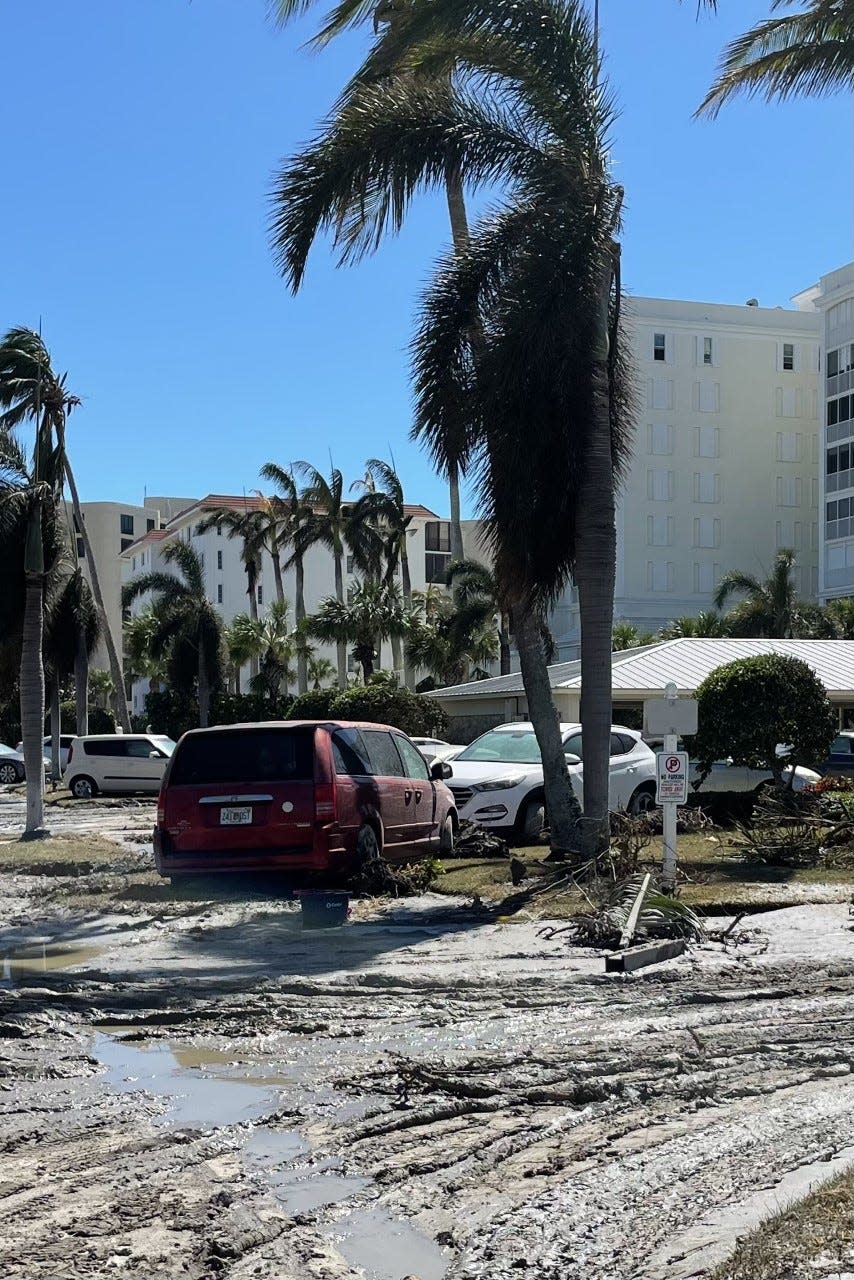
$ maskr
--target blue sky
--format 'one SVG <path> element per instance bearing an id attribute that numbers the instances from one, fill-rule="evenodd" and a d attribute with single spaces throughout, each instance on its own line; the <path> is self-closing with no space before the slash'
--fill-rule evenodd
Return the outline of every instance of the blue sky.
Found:
<path id="1" fill-rule="evenodd" d="M 446 512 L 444 488 L 408 435 L 410 410 L 406 349 L 419 290 L 448 235 L 443 207 L 436 197 L 419 199 L 403 234 L 358 268 L 337 270 L 325 245 L 316 247 L 301 295 L 292 298 L 276 275 L 266 236 L 268 191 L 277 162 L 309 138 L 359 58 L 362 37 L 355 35 L 316 55 L 302 48 L 316 18 L 281 32 L 266 22 L 266 0 L 34 0 L 4 7 L 4 96 L 11 125 L 4 133 L 5 190 L 0 191 L 0 327 L 41 324 L 55 361 L 85 403 L 71 418 L 69 440 L 82 498 L 138 502 L 148 493 L 243 492 L 257 486 L 260 464 L 306 457 L 327 468 L 329 456 L 353 479 L 368 456 L 393 450 L 410 498 Z M 768 13 L 768 0 L 720 0 L 718 17 L 696 19 L 692 0 L 601 0 L 607 69 L 623 110 L 614 132 L 613 161 L 627 192 L 623 278 L 633 293 L 739 303 L 752 296 L 775 306 L 852 257 L 851 98 L 773 106 L 741 101 L 712 122 L 691 121 L 725 40 Z"/>

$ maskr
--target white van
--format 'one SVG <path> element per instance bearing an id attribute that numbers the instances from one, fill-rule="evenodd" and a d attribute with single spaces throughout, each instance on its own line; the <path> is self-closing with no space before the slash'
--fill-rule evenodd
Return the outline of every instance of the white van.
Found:
<path id="1" fill-rule="evenodd" d="M 144 734 L 113 734 L 75 737 L 71 744 L 63 777 L 64 784 L 75 798 L 88 799 L 100 792 L 111 793 L 158 792 L 164 771 L 175 746 L 174 740 L 164 735 Z"/>

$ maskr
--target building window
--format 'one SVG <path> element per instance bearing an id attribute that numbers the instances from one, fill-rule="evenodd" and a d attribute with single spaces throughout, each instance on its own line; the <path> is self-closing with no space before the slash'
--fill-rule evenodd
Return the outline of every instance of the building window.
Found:
<path id="1" fill-rule="evenodd" d="M 648 425 L 648 450 L 650 454 L 663 456 L 672 454 L 674 445 L 673 426 L 669 424 Z"/>
<path id="2" fill-rule="evenodd" d="M 132 559 L 132 572 L 135 572 L 137 567 L 137 559 L 135 555 Z"/>
<path id="3" fill-rule="evenodd" d="M 674 520 L 672 516 L 648 515 L 647 520 L 647 543 L 651 546 L 672 546 L 674 541 Z"/>
<path id="4" fill-rule="evenodd" d="M 152 518 L 147 518 L 146 525 L 146 531 L 149 532 L 153 531 L 155 528 L 155 520 Z"/>
<path id="5" fill-rule="evenodd" d="M 794 371 L 794 344 L 790 343 L 784 343 L 783 347 L 782 366 L 784 371 Z"/>
<path id="6" fill-rule="evenodd" d="M 122 553 L 126 551 L 133 543 L 133 538 L 122 538 L 121 541 L 121 545 L 120 549 Z"/>
<path id="7" fill-rule="evenodd" d="M 694 590 L 695 594 L 709 595 L 715 589 L 719 575 L 719 566 L 712 563 L 694 562 Z"/>
<path id="8" fill-rule="evenodd" d="M 196 524 L 193 532 L 195 537 L 201 537 L 204 533 L 204 529 L 201 523 Z"/>
<path id="9" fill-rule="evenodd" d="M 707 426 L 695 427 L 695 456 L 707 458 L 717 458 L 720 452 L 719 435 L 720 428 Z"/>
<path id="10" fill-rule="evenodd" d="M 438 584 L 446 584 L 448 571 L 451 561 L 451 555 L 427 551 L 425 555 L 425 579 L 427 583 Z"/>
<path id="11" fill-rule="evenodd" d="M 223 553 L 221 549 L 217 549 L 217 569 L 222 572 L 223 566 Z"/>
<path id="12" fill-rule="evenodd" d="M 711 366 L 713 362 L 713 358 L 712 337 L 703 337 L 703 364 L 706 365 Z"/>
<path id="13" fill-rule="evenodd" d="M 436 552 L 450 552 L 450 522 L 440 521 L 432 521 L 425 524 L 425 546 L 427 551 Z"/>
<path id="14" fill-rule="evenodd" d="M 76 541 L 77 555 L 79 559 L 85 559 L 85 546 L 82 538 L 77 536 Z"/>
<path id="15" fill-rule="evenodd" d="M 346 560 L 346 572 L 348 575 L 352 575 L 355 569 L 354 560 L 354 555 L 347 555 Z"/>
<path id="16" fill-rule="evenodd" d="M 777 460 L 781 462 L 796 463 L 801 462 L 801 434 L 796 432 L 777 432 Z"/>
<path id="17" fill-rule="evenodd" d="M 653 342 L 653 356 L 654 360 L 664 362 L 666 358 L 666 337 L 664 333 L 654 333 Z"/>
<path id="18" fill-rule="evenodd" d="M 120 514 L 120 533 L 123 535 L 134 535 L 134 519 L 133 515 L 123 514 Z"/>
<path id="19" fill-rule="evenodd" d="M 720 499 L 720 476 L 716 473 L 703 473 L 694 473 L 694 501 L 701 503 L 718 503 Z"/>
<path id="20" fill-rule="evenodd" d="M 654 410 L 672 410 L 674 406 L 674 383 L 672 379 L 655 378 L 649 379 L 648 388 L 648 407 Z"/>
<path id="21" fill-rule="evenodd" d="M 667 592 L 673 590 L 673 563 L 664 561 L 648 561 L 647 566 L 647 590 L 655 592 Z"/>
<path id="22" fill-rule="evenodd" d="M 800 477 L 777 477 L 777 505 L 788 507 L 800 506 L 802 501 L 802 482 Z"/>
<path id="23" fill-rule="evenodd" d="M 720 411 L 720 384 L 716 382 L 703 382 L 697 384 L 697 407 L 700 412 L 707 412 L 716 413 Z"/>
<path id="24" fill-rule="evenodd" d="M 712 517 L 697 517 L 694 521 L 694 546 L 700 548 L 717 548 L 720 544 L 720 520 Z"/>
<path id="25" fill-rule="evenodd" d="M 223 601 L 223 586 L 221 583 L 217 585 L 217 603 L 222 605 Z"/>
<path id="26" fill-rule="evenodd" d="M 263 604 L 263 588 L 262 584 L 258 584 L 257 589 L 257 601 L 259 605 Z"/>

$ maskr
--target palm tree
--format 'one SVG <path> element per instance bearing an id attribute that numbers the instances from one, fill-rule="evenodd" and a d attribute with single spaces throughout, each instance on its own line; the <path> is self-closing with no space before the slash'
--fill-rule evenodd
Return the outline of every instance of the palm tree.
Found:
<path id="1" fill-rule="evenodd" d="M 241 539 L 241 557 L 246 575 L 250 617 L 258 619 L 258 582 L 261 571 L 263 550 L 268 548 L 269 522 L 265 514 L 254 506 L 250 506 L 245 502 L 239 509 L 229 508 L 219 509 L 210 513 L 199 522 L 198 528 L 201 533 L 213 528 L 226 529 L 229 538 L 237 537 Z M 273 557 L 278 558 L 274 540 Z"/>
<path id="2" fill-rule="evenodd" d="M 115 689 L 111 674 L 107 671 L 100 669 L 92 669 L 89 674 L 89 687 L 91 700 L 93 705 L 107 711 L 114 699 Z"/>
<path id="3" fill-rule="evenodd" d="M 799 12 L 783 14 L 778 11 L 792 8 L 796 0 L 772 0 L 771 9 L 776 13 L 730 43 L 724 52 L 715 82 L 698 110 L 698 115 L 716 116 L 724 104 L 739 94 L 760 95 L 767 101 L 781 101 L 795 95 L 818 96 L 851 89 L 854 84 L 854 0 L 808 0 Z"/>
<path id="4" fill-rule="evenodd" d="M 262 649 L 262 623 L 257 617 L 253 618 L 248 613 L 241 613 L 234 616 L 231 621 L 224 629 L 224 642 L 231 672 L 234 679 L 234 690 L 236 694 L 241 694 L 241 670 L 247 663 L 256 666 Z"/>
<path id="5" fill-rule="evenodd" d="M 623 651 L 652 643 L 656 638 L 653 634 L 646 632 L 640 633 L 635 625 L 621 620 L 612 627 L 612 648 L 614 652 Z"/>
<path id="6" fill-rule="evenodd" d="M 331 597 L 322 601 L 319 611 L 307 621 L 308 632 L 319 640 L 352 647 L 353 656 L 362 667 L 364 683 L 368 684 L 375 668 L 375 661 L 379 656 L 378 645 L 395 635 L 402 637 L 408 633 L 409 621 L 402 607 L 399 593 L 394 585 L 372 582 L 363 583 L 356 581 L 348 602 L 343 603 Z"/>
<path id="7" fill-rule="evenodd" d="M 264 546 L 271 556 L 276 597 L 279 604 L 285 604 L 285 595 L 281 559 L 282 533 L 282 513 L 278 501 L 256 490 L 254 495 L 258 506 L 255 518 L 255 523 L 262 538 Z"/>
<path id="8" fill-rule="evenodd" d="M 731 571 L 722 577 L 714 595 L 714 607 L 720 610 L 733 595 L 741 595 L 746 598 L 725 616 L 727 631 L 734 636 L 755 636 L 777 638 L 791 638 L 799 634 L 803 605 L 797 600 L 793 571 L 796 557 L 793 549 L 778 550 L 770 575 L 763 581 L 751 574 L 737 570 Z"/>
<path id="9" fill-rule="evenodd" d="M 0 425 L 11 431 L 27 419 L 37 424 L 37 430 L 55 438 L 56 456 L 53 465 L 57 473 L 58 494 L 61 493 L 63 477 L 68 484 L 77 532 L 82 540 L 94 598 L 100 619 L 102 633 L 116 690 L 115 711 L 124 730 L 130 732 L 130 719 L 124 692 L 122 670 L 104 603 L 97 566 L 81 509 L 76 483 L 66 450 L 65 433 L 68 414 L 81 402 L 66 387 L 67 374 L 57 375 L 52 368 L 49 353 L 40 335 L 24 327 L 9 330 L 0 342 L 0 408 L 5 410 L 0 416 Z"/>
<path id="10" fill-rule="evenodd" d="M 154 639 L 159 630 L 160 620 L 157 609 L 152 605 L 148 605 L 137 614 L 127 619 L 123 627 L 124 646 L 128 667 L 133 676 L 148 679 L 151 691 L 158 691 L 161 683 L 166 677 L 166 665 L 163 657 L 153 657 Z"/>
<path id="11" fill-rule="evenodd" d="M 310 656 L 308 660 L 308 675 L 314 691 L 320 690 L 326 681 L 332 680 L 336 673 L 334 664 L 326 657 Z"/>
<path id="12" fill-rule="evenodd" d="M 366 478 L 356 484 L 365 490 L 353 509 L 352 518 L 356 526 L 377 530 L 386 561 L 385 582 L 394 582 L 400 567 L 403 606 L 408 613 L 412 606 L 412 591 L 408 547 L 408 539 L 413 516 L 407 514 L 402 483 L 393 464 L 377 458 L 370 458 L 366 464 Z M 403 665 L 404 686 L 414 688 L 413 674 L 405 657 L 401 664 L 400 637 L 392 636 L 393 665 L 398 672 Z"/>
<path id="13" fill-rule="evenodd" d="M 703 610 L 695 616 L 681 616 L 670 621 L 659 633 L 661 639 L 698 638 L 720 638 L 729 634 L 727 620 L 717 610 Z"/>
<path id="14" fill-rule="evenodd" d="M 464 573 L 460 573 L 451 597 L 441 593 L 434 607 L 426 608 L 427 598 L 421 593 L 414 593 L 415 603 L 410 618 L 406 646 L 409 659 L 416 668 L 427 672 L 432 679 L 444 687 L 471 679 L 474 671 L 482 669 L 498 657 L 499 647 L 495 624 L 495 606 L 490 594 L 474 592 Z"/>
<path id="15" fill-rule="evenodd" d="M 450 565 L 446 581 L 459 605 L 467 606 L 473 603 L 484 612 L 484 624 L 489 610 L 498 618 L 500 675 L 509 674 L 511 669 L 510 634 L 510 622 L 508 614 L 502 610 L 500 589 L 494 573 L 480 561 L 465 559 Z"/>
<path id="16" fill-rule="evenodd" d="M 260 625 L 259 672 L 253 682 L 253 690 L 274 701 L 288 693 L 288 685 L 292 674 L 290 665 L 297 648 L 297 637 L 289 622 L 289 609 L 287 601 L 274 601 Z"/>
<path id="17" fill-rule="evenodd" d="M 836 638 L 850 640 L 854 639 L 854 599 L 847 597 L 829 601 L 825 607 L 824 612 L 829 623 L 832 633 Z"/>
<path id="18" fill-rule="evenodd" d="M 607 842 L 611 681 L 610 665 L 615 555 L 614 488 L 626 446 L 628 411 L 619 334 L 619 252 L 615 242 L 623 194 L 605 172 L 606 136 L 611 114 L 603 86 L 594 89 L 597 61 L 588 19 L 576 0 L 442 0 L 428 5 L 416 0 L 395 25 L 392 69 L 407 39 L 410 60 L 444 58 L 456 68 L 452 82 L 390 74 L 381 86 L 357 83 L 318 139 L 289 165 L 278 185 L 274 237 L 282 270 L 295 289 L 301 282 L 309 249 L 319 232 L 331 230 L 345 262 L 375 248 L 387 228 L 399 228 L 415 190 L 439 183 L 451 164 L 467 182 L 505 188 L 504 204 L 469 233 L 469 248 L 446 257 L 425 300 L 415 346 L 416 426 L 442 471 L 459 452 L 460 423 L 466 423 L 466 458 L 479 469 L 481 508 L 506 606 L 511 614 L 532 718 L 542 755 L 553 840 L 561 848 L 571 848 L 577 811 L 566 771 L 542 640 L 541 615 L 572 572 L 579 590 L 584 674 L 581 708 L 585 737 L 585 847 L 593 851 Z M 368 60 L 378 67 L 386 56 L 383 36 Z"/>
<path id="19" fill-rule="evenodd" d="M 385 0 L 375 0 L 366 6 L 361 0 L 345 0 L 337 5 L 325 16 L 321 29 L 311 43 L 320 48 L 356 24 L 371 24 L 375 32 L 383 26 L 393 38 L 398 13 L 395 4 Z M 456 250 L 462 254 L 468 246 L 468 223 L 462 174 L 459 165 L 449 163 L 444 170 L 443 185 L 447 204 L 452 241 Z M 449 491 L 451 546 L 451 560 L 461 560 L 464 556 L 461 520 L 460 479 L 465 469 L 464 459 L 465 453 L 464 432 L 461 428 L 456 452 L 452 456 L 450 449 L 446 460 Z M 304 12 L 311 0 L 274 0 L 274 14 L 278 22 L 283 25 Z M 380 66 L 372 73 L 366 65 L 344 92 L 343 99 L 366 78 L 376 76 L 382 81 L 388 73 L 388 66 Z M 444 66 L 439 74 L 446 80 L 450 75 L 450 70 Z M 402 67 L 405 73 L 412 74 L 414 67 Z"/>
<path id="20" fill-rule="evenodd" d="M 174 565 L 178 572 L 153 571 L 139 576 L 123 586 L 122 607 L 127 608 L 137 599 L 149 593 L 155 593 L 159 625 L 151 643 L 152 656 L 165 658 L 169 685 L 178 688 L 184 687 L 194 678 L 197 684 L 200 726 L 205 728 L 209 722 L 211 694 L 221 683 L 221 651 L 222 625 L 218 613 L 206 595 L 204 571 L 200 557 L 190 544 L 177 541 L 168 543 L 162 554 L 166 565 Z"/>
<path id="21" fill-rule="evenodd" d="M 43 648 L 45 667 L 50 679 L 51 698 L 50 703 L 52 777 L 58 779 L 60 771 L 60 689 L 63 681 L 73 676 L 75 689 L 76 732 L 79 736 L 88 734 L 89 661 L 100 636 L 99 619 L 90 588 L 78 563 L 64 565 L 66 572 L 53 591 L 49 593 L 46 606 Z"/>
<path id="22" fill-rule="evenodd" d="M 304 557 L 308 545 L 307 536 L 313 517 L 312 509 L 302 500 L 292 473 L 271 461 L 262 467 L 260 475 L 274 485 L 275 495 L 272 500 L 279 518 L 277 541 L 277 553 L 291 547 L 291 553 L 286 562 L 286 568 L 293 566 L 295 575 L 295 619 L 297 631 L 301 629 L 306 619 Z M 307 654 L 302 646 L 297 648 L 297 686 L 300 695 L 308 690 Z"/>

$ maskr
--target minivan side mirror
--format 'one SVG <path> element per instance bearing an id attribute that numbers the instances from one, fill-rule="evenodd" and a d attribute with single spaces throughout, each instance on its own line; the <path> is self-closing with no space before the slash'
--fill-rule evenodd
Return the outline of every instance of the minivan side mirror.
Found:
<path id="1" fill-rule="evenodd" d="M 453 771 L 450 765 L 443 761 L 434 761 L 430 766 L 430 776 L 433 781 L 443 781 L 453 776 Z"/>
<path id="2" fill-rule="evenodd" d="M 156 750 L 150 750 L 148 759 L 158 759 L 162 758 L 161 753 Z"/>
<path id="3" fill-rule="evenodd" d="M 565 752 L 565 758 L 566 764 L 569 766 L 581 763 L 581 759 L 577 754 L 570 752 Z"/>

